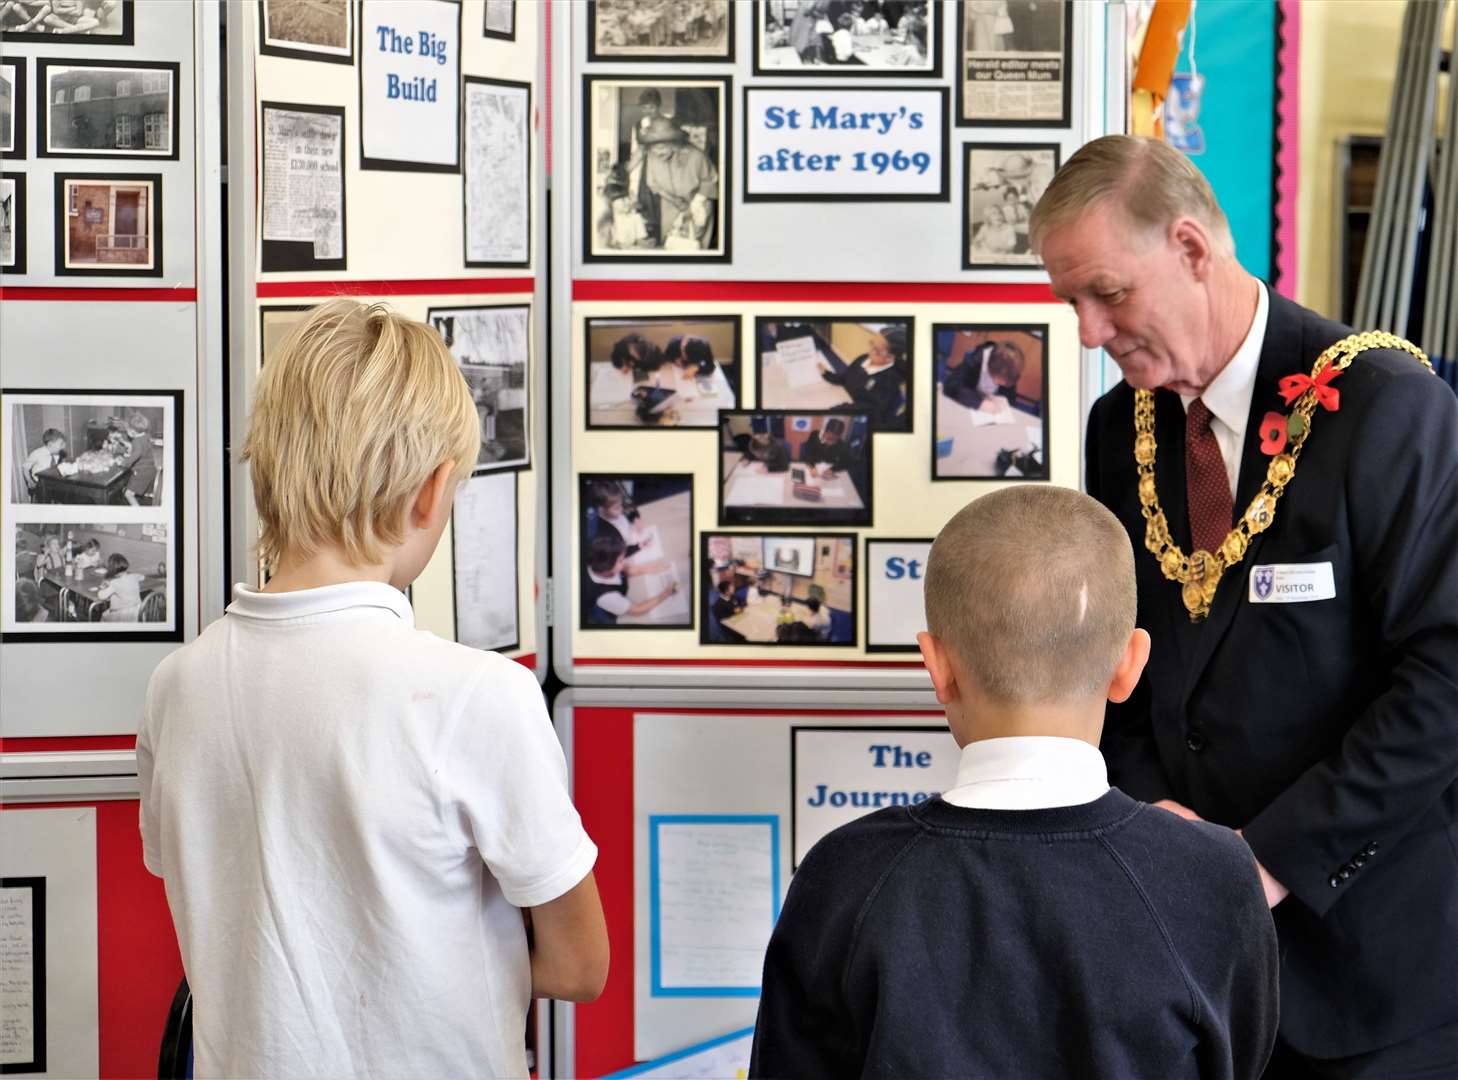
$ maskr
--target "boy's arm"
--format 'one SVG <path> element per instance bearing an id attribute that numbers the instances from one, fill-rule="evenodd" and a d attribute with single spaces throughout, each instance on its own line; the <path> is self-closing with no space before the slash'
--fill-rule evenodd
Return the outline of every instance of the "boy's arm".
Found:
<path id="1" fill-rule="evenodd" d="M 599 996 L 605 984 L 609 967 L 609 941 L 594 875 L 590 872 L 582 881 L 558 898 L 531 909 L 531 976 L 533 997 L 578 1002 L 590 1002 Z"/>

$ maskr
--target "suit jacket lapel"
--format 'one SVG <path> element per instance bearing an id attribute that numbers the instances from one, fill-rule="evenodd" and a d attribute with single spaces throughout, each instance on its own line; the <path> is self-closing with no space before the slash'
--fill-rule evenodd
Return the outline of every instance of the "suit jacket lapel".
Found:
<path id="1" fill-rule="evenodd" d="M 1251 399 L 1234 502 L 1235 521 L 1242 516 L 1264 482 L 1270 458 L 1261 451 L 1260 421 L 1269 410 L 1285 411 L 1277 390 L 1280 377 L 1309 369 L 1310 361 L 1303 346 L 1301 308 L 1269 289 L 1269 309 L 1267 325 Z M 1245 599 L 1249 572 L 1268 531 L 1254 536 L 1242 561 L 1226 571 L 1217 591 L 1210 613 L 1204 624 L 1191 627 L 1195 631 L 1185 689 L 1187 702 Z"/>

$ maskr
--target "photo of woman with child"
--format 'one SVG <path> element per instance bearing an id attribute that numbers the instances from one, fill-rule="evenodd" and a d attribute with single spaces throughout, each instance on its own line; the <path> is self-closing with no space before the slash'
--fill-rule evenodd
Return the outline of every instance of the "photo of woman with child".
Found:
<path id="1" fill-rule="evenodd" d="M 648 256 L 728 259 L 728 212 L 723 185 L 725 176 L 727 79 L 643 81 L 589 77 L 586 81 L 591 113 L 585 162 L 589 173 L 585 196 L 588 223 L 585 258 L 616 260 Z"/>
<path id="2" fill-rule="evenodd" d="M 998 269 L 1039 267 L 1040 261 L 1029 245 L 1028 225 L 1032 210 L 1057 171 L 1060 148 L 1055 144 L 1037 145 L 1011 144 L 968 144 L 965 148 L 966 203 L 964 210 L 964 269 Z"/>
<path id="3" fill-rule="evenodd" d="M 855 590 L 855 538 L 846 535 L 706 534 L 704 538 L 704 573 L 701 628 L 701 643 L 735 645 L 856 645 L 856 619 L 853 607 Z"/>

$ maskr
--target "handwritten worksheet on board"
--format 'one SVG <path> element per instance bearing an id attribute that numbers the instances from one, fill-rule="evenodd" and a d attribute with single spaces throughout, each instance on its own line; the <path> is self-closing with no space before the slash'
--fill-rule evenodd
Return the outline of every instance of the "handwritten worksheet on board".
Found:
<path id="1" fill-rule="evenodd" d="M 6 1071 L 39 1071 L 44 1069 L 43 1030 L 44 1025 L 43 934 L 36 933 L 44 924 L 44 878 L 0 878 L 0 1065 L 8 1067 Z"/>
<path id="2" fill-rule="evenodd" d="M 649 817 L 652 979 L 654 996 L 756 996 L 759 990 L 764 954 L 779 908 L 779 821 L 775 816 L 664 816 Z"/>

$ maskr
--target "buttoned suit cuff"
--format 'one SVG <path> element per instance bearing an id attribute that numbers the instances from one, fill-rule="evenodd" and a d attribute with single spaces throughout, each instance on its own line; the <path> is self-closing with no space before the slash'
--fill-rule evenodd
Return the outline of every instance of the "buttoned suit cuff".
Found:
<path id="1" fill-rule="evenodd" d="M 1362 870 L 1378 856 L 1381 846 L 1376 840 L 1367 842 L 1350 853 L 1335 853 L 1318 839 L 1302 833 L 1280 815 L 1267 811 L 1254 819 L 1243 828 L 1242 833 L 1258 861 L 1272 877 L 1319 917 L 1323 917 L 1346 893 L 1348 886 L 1360 878 Z"/>

